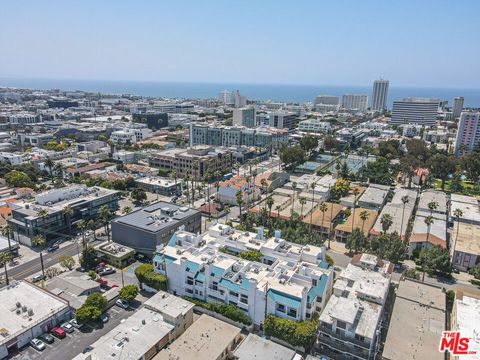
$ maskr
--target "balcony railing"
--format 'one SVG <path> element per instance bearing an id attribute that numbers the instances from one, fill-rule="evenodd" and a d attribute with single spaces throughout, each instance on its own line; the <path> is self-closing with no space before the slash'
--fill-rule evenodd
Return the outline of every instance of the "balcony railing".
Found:
<path id="1" fill-rule="evenodd" d="M 327 335 L 340 340 L 344 342 L 349 342 L 356 345 L 366 349 L 369 350 L 370 346 L 370 342 L 366 342 L 358 339 L 335 333 L 331 328 L 330 330 L 327 326 L 321 325 L 319 327 L 319 331 L 324 333 Z"/>
<path id="2" fill-rule="evenodd" d="M 342 340 L 337 341 L 332 337 L 324 336 L 320 335 L 317 340 L 317 347 L 321 345 L 327 346 L 330 348 L 343 353 L 348 353 L 365 359 L 369 359 L 370 355 L 369 350 L 359 348 L 354 346 L 350 343 L 342 342 Z M 339 356 L 334 358 L 340 358 Z"/>

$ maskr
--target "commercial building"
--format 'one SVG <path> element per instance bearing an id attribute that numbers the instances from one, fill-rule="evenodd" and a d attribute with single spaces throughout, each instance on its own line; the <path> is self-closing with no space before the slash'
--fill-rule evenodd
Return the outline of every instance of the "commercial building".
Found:
<path id="1" fill-rule="evenodd" d="M 257 126 L 256 121 L 256 115 L 255 108 L 251 107 L 246 107 L 248 108 L 243 108 L 233 109 L 233 125 L 249 127 L 247 128 L 253 128 Z"/>
<path id="2" fill-rule="evenodd" d="M 452 359 L 461 359 L 472 360 L 477 359 L 480 352 L 480 338 L 478 328 L 478 324 L 480 324 L 480 292 L 476 291 L 461 290 L 457 290 L 451 316 L 451 325 L 450 327 L 452 331 L 459 331 L 462 337 L 470 338 L 468 351 L 476 352 L 476 355 L 463 355 L 451 356 Z"/>
<path id="3" fill-rule="evenodd" d="M 438 351 L 440 340 L 443 332 L 446 328 L 446 297 L 441 288 L 406 278 L 401 280 L 396 291 L 396 297 L 382 354 L 382 358 L 386 360 L 411 359 L 434 360 L 445 360 L 445 354 Z"/>
<path id="4" fill-rule="evenodd" d="M 368 106 L 368 96 L 363 94 L 345 94 L 342 98 L 342 108 L 345 110 L 357 111 L 361 111 L 362 112 L 367 110 Z"/>
<path id="5" fill-rule="evenodd" d="M 226 105 L 234 105 L 235 103 L 235 99 L 234 95 L 232 91 L 224 90 L 219 93 L 218 98 L 220 101 L 221 102 Z"/>
<path id="6" fill-rule="evenodd" d="M 242 338 L 241 333 L 241 329 L 227 323 L 204 314 L 197 320 L 175 341 L 153 358 L 153 360 L 188 360 L 192 359 L 201 360 L 225 360 L 233 351 Z"/>
<path id="7" fill-rule="evenodd" d="M 136 185 L 150 192 L 166 196 L 177 196 L 181 195 L 182 191 L 182 180 L 176 180 L 168 178 L 156 177 L 148 177 L 140 178 L 135 180 Z"/>
<path id="8" fill-rule="evenodd" d="M 257 335 L 250 333 L 240 344 L 233 354 L 237 360 L 251 360 L 255 359 L 274 360 L 302 360 L 303 358 L 293 350 Z"/>
<path id="9" fill-rule="evenodd" d="M 452 265 L 454 268 L 462 271 L 467 271 L 476 266 L 476 264 L 480 263 L 480 225 L 455 221 L 453 230 L 451 234 L 451 243 Z"/>
<path id="10" fill-rule="evenodd" d="M 460 155 L 464 155 L 470 153 L 476 145 L 480 143 L 480 112 L 469 111 L 465 111 L 461 113 L 456 137 L 455 142 L 455 154 Z"/>
<path id="11" fill-rule="evenodd" d="M 228 149 L 204 145 L 197 145 L 187 149 L 171 149 L 163 151 L 151 153 L 148 160 L 151 166 L 155 166 L 169 172 L 176 171 L 179 178 L 187 175 L 192 176 L 197 180 L 202 180 L 207 173 L 211 175 L 218 171 L 222 174 L 228 173 L 232 167 L 232 153 Z"/>
<path id="12" fill-rule="evenodd" d="M 36 195 L 34 202 L 19 202 L 11 203 L 12 213 L 12 218 L 7 221 L 11 226 L 16 240 L 22 244 L 31 246 L 31 238 L 38 234 L 44 235 L 48 239 L 68 236 L 70 229 L 75 230 L 74 224 L 81 219 L 87 220 L 97 218 L 100 207 L 105 206 L 109 207 L 112 211 L 116 211 L 118 207 L 118 191 L 108 189 L 95 186 L 90 188 L 85 185 L 72 185 L 63 188 L 46 191 Z M 69 205 L 73 211 L 72 215 L 67 216 L 63 211 Z M 45 210 L 46 214 L 42 215 Z"/>
<path id="13" fill-rule="evenodd" d="M 303 120 L 299 122 L 298 130 L 303 132 L 328 134 L 332 132 L 332 128 L 330 122 L 324 121 L 323 119 L 319 118 L 313 118 L 309 119 Z"/>
<path id="14" fill-rule="evenodd" d="M 402 100 L 397 100 L 393 102 L 392 115 L 390 123 L 399 125 L 402 124 L 417 124 L 425 126 L 431 126 L 436 124 L 436 118 L 439 105 L 439 99 L 421 98 L 405 98 Z"/>
<path id="15" fill-rule="evenodd" d="M 265 238 L 263 234 L 264 228 L 259 228 L 257 234 L 239 231 L 223 224 L 216 224 L 200 235 L 178 230 L 163 249 L 158 252 L 154 259 L 154 269 L 167 276 L 169 290 L 177 295 L 193 297 L 203 301 L 233 304 L 250 317 L 255 325 L 262 324 L 266 315 L 270 314 L 292 320 L 301 320 L 310 319 L 314 312 L 321 312 L 330 295 L 333 281 L 333 271 L 324 261 L 325 249 L 311 245 L 303 246 L 288 242 L 280 237 L 280 231 L 276 231 L 273 237 Z M 248 251 L 259 255 L 255 261 L 242 259 L 239 255 Z"/>
<path id="16" fill-rule="evenodd" d="M 325 105 L 334 105 L 338 106 L 340 103 L 340 99 L 338 96 L 328 95 L 319 95 L 315 97 L 314 101 L 314 105 L 320 105 L 318 104 Z"/>
<path id="17" fill-rule="evenodd" d="M 123 216 L 111 220 L 112 238 L 114 242 L 130 247 L 143 254 L 150 256 L 155 252 L 157 246 L 165 244 L 180 227 L 182 227 L 189 231 L 196 233 L 201 230 L 201 214 L 199 211 L 185 207 L 180 207 L 176 205 L 164 202 L 157 202 L 146 207 Z"/>
<path id="18" fill-rule="evenodd" d="M 102 260 L 101 261 L 118 268 L 122 269 L 136 261 L 135 260 L 135 250 L 124 245 L 121 245 L 111 241 L 106 241 L 94 246 L 94 250 L 98 259 Z"/>
<path id="19" fill-rule="evenodd" d="M 292 112 L 282 111 L 276 111 L 274 112 L 270 112 L 268 113 L 269 117 L 269 125 L 270 127 L 274 127 L 279 129 L 283 129 L 285 128 L 291 130 L 295 128 L 296 126 L 297 115 L 296 114 Z"/>
<path id="20" fill-rule="evenodd" d="M 87 274 L 81 274 L 80 276 L 76 276 L 77 272 L 67 272 L 56 276 L 46 282 L 46 289 L 51 293 L 67 301 L 69 306 L 75 310 L 81 307 L 84 303 L 88 295 L 89 295 L 95 292 L 100 292 L 100 283 L 93 280 Z"/>
<path id="21" fill-rule="evenodd" d="M 461 114 L 463 110 L 464 102 L 464 97 L 455 97 L 454 100 L 453 104 L 452 113 L 453 118 L 458 118 Z"/>
<path id="22" fill-rule="evenodd" d="M 236 146 L 247 146 L 280 148 L 282 144 L 288 143 L 288 130 L 265 127 L 249 128 L 242 126 L 230 126 L 201 124 L 190 124 L 190 141 L 191 145 L 208 145 L 229 147 Z"/>
<path id="23" fill-rule="evenodd" d="M 353 259 L 346 269 L 341 272 L 333 287 L 333 293 L 319 319 L 319 329 L 318 344 L 321 353 L 332 358 L 374 359 L 377 354 L 382 322 L 384 315 L 384 307 L 388 296 L 393 266 L 387 261 L 382 260 L 373 255 L 367 254 L 362 254 Z"/>
<path id="24" fill-rule="evenodd" d="M 373 86 L 372 99 L 371 110 L 378 111 L 383 111 L 387 109 L 387 99 L 388 95 L 389 81 L 381 79 L 379 80 L 375 80 Z"/>
<path id="25" fill-rule="evenodd" d="M 0 289 L 0 310 L 1 314 L 0 321 L 0 359 L 18 354 L 18 350 L 27 345 L 34 338 L 71 318 L 71 311 L 68 302 L 51 293 L 25 281 L 17 281 Z"/>

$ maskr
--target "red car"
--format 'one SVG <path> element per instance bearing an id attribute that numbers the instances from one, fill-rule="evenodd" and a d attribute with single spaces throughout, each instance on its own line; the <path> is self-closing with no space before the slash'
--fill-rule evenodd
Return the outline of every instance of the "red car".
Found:
<path id="1" fill-rule="evenodd" d="M 58 327 L 56 327 L 50 330 L 50 332 L 51 334 L 60 339 L 62 339 L 66 337 L 66 332 L 62 329 Z"/>

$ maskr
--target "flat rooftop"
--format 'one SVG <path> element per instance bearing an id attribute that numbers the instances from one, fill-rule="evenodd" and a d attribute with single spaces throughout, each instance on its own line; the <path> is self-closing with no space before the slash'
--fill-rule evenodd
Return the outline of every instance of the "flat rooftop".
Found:
<path id="1" fill-rule="evenodd" d="M 177 296 L 168 293 L 163 291 L 160 291 L 150 298 L 144 303 L 145 307 L 170 316 L 176 318 L 181 315 L 187 314 L 190 309 L 194 307 L 194 304 Z"/>
<path id="2" fill-rule="evenodd" d="M 187 207 L 181 207 L 173 204 L 160 201 L 121 217 L 111 221 L 123 224 L 151 232 L 157 232 L 175 223 L 198 213 L 198 211 Z"/>
<path id="3" fill-rule="evenodd" d="M 216 319 L 204 314 L 196 321 L 178 338 L 170 345 L 153 358 L 155 360 L 215 360 L 220 358 L 225 349 L 239 337 L 241 329 L 222 321 Z"/>
<path id="4" fill-rule="evenodd" d="M 43 322 L 50 317 L 64 310 L 68 309 L 68 303 L 65 301 L 36 286 L 25 281 L 12 282 L 11 285 L 0 288 L 0 332 L 4 335 L 0 337 L 0 345 L 2 345 L 31 328 Z"/>
<path id="5" fill-rule="evenodd" d="M 425 210 L 430 211 L 428 205 L 431 201 L 436 202 L 437 206 L 435 212 L 443 213 L 445 214 L 447 210 L 447 200 L 446 195 L 443 191 L 427 190 L 420 195 L 418 206 L 418 210 Z"/>
<path id="6" fill-rule="evenodd" d="M 454 243 L 454 250 L 468 254 L 480 255 L 480 225 L 466 223 L 460 222 L 460 226 L 456 220 L 454 226 L 452 233 L 452 243 Z M 457 229 L 458 231 L 458 238 L 457 235 Z"/>
<path id="7" fill-rule="evenodd" d="M 160 314 L 154 311 L 144 308 L 142 308 L 135 313 L 109 332 L 101 337 L 94 343 L 90 346 L 94 349 L 86 354 L 79 354 L 73 359 L 78 360 L 140 359 L 162 339 L 170 333 L 175 327 L 165 322 Z"/>
<path id="8" fill-rule="evenodd" d="M 438 351 L 439 342 L 443 331 L 445 328 L 445 310 L 446 306 L 445 295 L 440 288 L 407 279 L 400 282 L 384 347 L 383 358 L 390 360 L 404 359 L 421 360 L 444 360 L 444 354 Z"/>
<path id="9" fill-rule="evenodd" d="M 251 333 L 247 337 L 238 347 L 234 354 L 239 360 L 290 360 L 294 359 L 296 352 L 286 347 L 269 340 L 263 338 Z"/>
<path id="10" fill-rule="evenodd" d="M 462 336 L 466 336 L 471 338 L 469 345 L 469 350 L 480 352 L 480 336 L 478 326 L 480 323 L 480 293 L 477 293 L 471 297 L 470 294 L 462 294 L 461 298 L 457 297 L 455 301 L 456 309 L 456 318 L 452 320 L 456 324 L 456 328 L 451 330 L 456 330 L 461 332 Z M 466 356 L 462 356 L 462 359 L 471 360 L 478 359 L 478 355 L 470 355 Z"/>

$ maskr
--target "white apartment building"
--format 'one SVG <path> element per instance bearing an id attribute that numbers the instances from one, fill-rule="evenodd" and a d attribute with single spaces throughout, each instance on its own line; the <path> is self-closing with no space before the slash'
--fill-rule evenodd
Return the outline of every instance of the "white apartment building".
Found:
<path id="1" fill-rule="evenodd" d="M 439 99 L 423 98 L 405 98 L 402 100 L 397 100 L 393 102 L 391 124 L 415 124 L 427 126 L 435 125 L 439 104 Z"/>
<path id="2" fill-rule="evenodd" d="M 468 112 L 466 111 L 461 113 L 455 142 L 455 152 L 457 155 L 461 155 L 470 153 L 476 145 L 480 143 L 480 112 Z"/>
<path id="3" fill-rule="evenodd" d="M 242 232 L 221 224 L 216 224 L 203 234 L 198 235 L 183 231 L 177 231 L 165 247 L 158 252 L 154 259 L 154 270 L 167 276 L 169 291 L 178 296 L 189 296 L 203 301 L 233 304 L 250 317 L 255 325 L 262 324 L 267 313 L 280 317 L 293 320 L 310 319 L 314 312 L 321 312 L 330 296 L 333 280 L 333 270 L 324 262 L 325 248 L 313 246 L 303 246 L 291 243 L 281 238 L 280 231 L 276 231 L 274 237 L 265 239 L 262 226 L 258 229 L 258 233 Z M 254 251 L 261 255 L 257 261 L 249 261 L 237 256 L 246 251 Z"/>
<path id="4" fill-rule="evenodd" d="M 223 104 L 227 105 L 231 105 L 235 104 L 235 99 L 232 91 L 224 90 L 220 92 L 218 96 L 218 100 L 222 102 Z"/>
<path id="5" fill-rule="evenodd" d="M 388 294 L 391 278 L 392 265 L 387 261 L 382 260 L 373 255 L 367 254 L 362 254 L 354 257 L 346 269 L 342 271 L 333 288 L 333 293 L 320 317 L 318 344 L 321 353 L 332 358 L 373 359 L 376 353 L 380 336 L 380 327 L 383 315 L 383 311 Z"/>
<path id="6" fill-rule="evenodd" d="M 462 337 L 466 337 L 470 338 L 469 345 L 469 350 L 478 353 L 475 355 L 471 355 L 451 356 L 452 359 L 473 360 L 478 358 L 478 354 L 480 354 L 480 336 L 478 328 L 478 324 L 480 324 L 480 293 L 471 293 L 458 290 L 456 293 L 456 297 L 453 308 L 451 318 L 451 330 L 460 332 Z"/>
<path id="7" fill-rule="evenodd" d="M 19 165 L 23 163 L 23 154 L 19 154 L 7 152 L 0 152 L 0 161 L 8 162 L 10 165 L 14 166 Z"/>
<path id="8" fill-rule="evenodd" d="M 132 123 L 126 128 L 121 130 L 113 131 L 110 138 L 115 144 L 133 144 L 140 141 L 147 139 L 153 136 L 152 130 L 148 128 L 146 124 Z"/>
<path id="9" fill-rule="evenodd" d="M 389 84 L 388 80 L 379 79 L 381 80 L 375 80 L 373 85 L 372 100 L 372 104 L 371 109 L 377 111 L 381 111 L 386 110 L 387 106 L 387 100 Z"/>
<path id="10" fill-rule="evenodd" d="M 340 100 L 338 96 L 328 95 L 319 95 L 315 97 L 314 101 L 314 105 L 320 105 L 318 104 L 325 105 L 333 105 L 337 106 L 340 104 Z"/>
<path id="11" fill-rule="evenodd" d="M 320 118 L 310 118 L 312 119 L 307 119 L 299 122 L 298 130 L 303 132 L 316 133 L 327 133 L 325 134 L 331 133 L 332 129 L 330 123 Z"/>
<path id="12" fill-rule="evenodd" d="M 345 94 L 342 98 L 342 108 L 346 110 L 365 111 L 367 110 L 368 106 L 368 96 L 363 94 Z"/>

